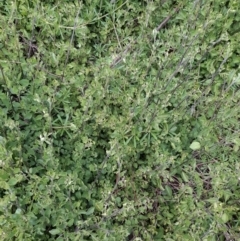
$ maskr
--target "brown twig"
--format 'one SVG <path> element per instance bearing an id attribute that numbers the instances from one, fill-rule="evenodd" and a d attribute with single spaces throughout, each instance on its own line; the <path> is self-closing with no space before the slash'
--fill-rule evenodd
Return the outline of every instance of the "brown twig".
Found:
<path id="1" fill-rule="evenodd" d="M 161 31 L 159 30 L 162 29 L 168 22 L 173 15 L 179 11 L 180 7 L 177 7 L 177 9 L 176 7 L 173 13 L 173 14 L 170 15 L 165 18 L 163 22 L 162 20 L 162 22 L 156 29 L 157 31 Z"/>
<path id="2" fill-rule="evenodd" d="M 128 45 L 125 50 L 116 57 L 112 62 L 110 66 L 110 68 L 113 68 L 114 67 L 123 60 L 126 55 L 132 48 L 133 44 L 136 44 L 137 42 L 138 41 L 134 41 L 134 42 Z M 161 30 L 168 22 L 174 14 L 178 12 L 180 10 L 180 6 L 176 7 L 178 8 L 175 8 L 174 12 L 165 18 L 161 23 L 156 29 L 157 32 Z"/>
<path id="3" fill-rule="evenodd" d="M 112 68 L 120 62 L 121 62 L 126 55 L 131 49 L 132 48 L 132 44 L 129 44 L 124 51 L 124 52 L 119 55 L 115 58 L 110 66 L 110 68 Z"/>

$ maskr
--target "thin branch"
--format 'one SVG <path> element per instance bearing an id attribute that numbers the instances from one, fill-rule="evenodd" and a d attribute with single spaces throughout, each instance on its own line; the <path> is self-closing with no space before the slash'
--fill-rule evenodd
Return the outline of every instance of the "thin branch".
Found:
<path id="1" fill-rule="evenodd" d="M 163 22 L 162 20 L 162 22 L 156 29 L 156 31 L 159 31 L 166 25 L 173 15 L 179 11 L 180 7 L 178 7 L 174 10 L 173 14 L 170 15 L 165 18 Z"/>
<path id="2" fill-rule="evenodd" d="M 116 66 L 116 65 L 122 61 L 127 54 L 132 48 L 133 44 L 136 44 L 137 42 L 137 40 L 134 40 L 136 41 L 132 41 L 134 42 L 130 44 L 125 48 L 124 52 L 120 53 L 112 62 L 110 66 L 110 68 L 112 68 Z M 180 10 L 180 6 L 176 8 L 175 8 L 174 12 L 164 19 L 161 24 L 157 27 L 155 31 L 157 31 L 157 32 L 161 30 L 167 23 L 175 13 L 176 13 Z"/>
<path id="3" fill-rule="evenodd" d="M 116 180 L 115 185 L 112 191 L 109 195 L 106 201 L 106 204 L 110 199 L 112 195 L 113 195 L 116 190 L 118 186 L 118 184 L 120 180 L 121 165 L 122 164 L 118 161 L 117 160 L 118 166 L 118 170 L 116 176 Z"/>
<path id="4" fill-rule="evenodd" d="M 77 25 L 79 14 L 80 14 L 81 6 L 78 9 L 78 11 L 75 17 L 74 26 L 72 32 L 71 38 L 67 52 L 67 56 L 64 64 L 64 67 L 62 75 L 62 80 L 64 79 L 66 67 L 69 57 L 71 45 L 72 45 L 74 39 L 76 27 Z"/>
<path id="5" fill-rule="evenodd" d="M 123 53 L 120 54 L 115 58 L 110 66 L 110 68 L 112 68 L 122 61 L 127 54 L 131 49 L 132 48 L 132 44 L 129 44 L 125 49 Z"/>
<path id="6" fill-rule="evenodd" d="M 5 86 L 6 86 L 10 101 L 12 108 L 13 111 L 15 112 L 15 111 L 11 97 L 11 93 L 7 85 L 7 81 L 5 77 L 2 65 L 0 63 L 0 68 L 3 79 Z"/>

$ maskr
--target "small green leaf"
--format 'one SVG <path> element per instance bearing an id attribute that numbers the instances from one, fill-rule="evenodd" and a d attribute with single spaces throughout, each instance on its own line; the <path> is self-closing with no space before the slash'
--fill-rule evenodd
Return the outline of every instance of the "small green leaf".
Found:
<path id="1" fill-rule="evenodd" d="M 172 190 L 167 184 L 166 189 L 166 191 L 168 195 L 168 196 L 172 197 Z"/>
<path id="2" fill-rule="evenodd" d="M 0 137 L 0 144 L 3 144 L 5 142 L 5 138 L 1 136 Z"/>
<path id="3" fill-rule="evenodd" d="M 86 215 L 90 215 L 94 212 L 95 208 L 94 207 L 90 207 L 92 208 L 89 208 L 86 214 Z"/>
<path id="4" fill-rule="evenodd" d="M 196 141 L 192 142 L 192 144 L 190 146 L 191 149 L 194 150 L 199 150 L 201 147 L 200 143 Z"/>
<path id="5" fill-rule="evenodd" d="M 188 177 L 185 173 L 185 172 L 180 173 L 182 174 L 183 181 L 185 182 L 189 182 Z"/>
<path id="6" fill-rule="evenodd" d="M 229 220 L 229 218 L 227 214 L 225 212 L 222 216 L 222 219 L 224 223 L 227 223 Z"/>
<path id="7" fill-rule="evenodd" d="M 49 231 L 50 234 L 55 235 L 59 234 L 60 232 L 60 230 L 58 229 L 53 229 Z"/>
<path id="8" fill-rule="evenodd" d="M 96 202 L 94 206 L 96 209 L 96 210 L 101 212 L 103 209 L 103 203 L 101 201 L 97 201 L 99 202 Z"/>
<path id="9" fill-rule="evenodd" d="M 1 169 L 0 172 L 0 180 L 7 181 L 9 178 L 9 174 L 5 171 Z"/>
<path id="10" fill-rule="evenodd" d="M 87 212 L 85 211 L 81 211 L 78 213 L 86 215 L 90 215 L 94 212 L 95 208 L 94 207 L 90 207 L 92 208 L 89 208 Z"/>
<path id="11" fill-rule="evenodd" d="M 23 80 L 20 80 L 20 84 L 24 87 L 27 87 L 29 84 L 29 80 L 25 79 L 21 79 Z"/>
<path id="12" fill-rule="evenodd" d="M 17 184 L 19 180 L 16 178 L 13 177 L 11 178 L 10 179 L 8 182 L 9 185 L 12 186 L 13 186 Z"/>
<path id="13" fill-rule="evenodd" d="M 22 212 L 23 211 L 19 208 L 18 207 L 15 213 L 16 214 L 21 214 Z"/>

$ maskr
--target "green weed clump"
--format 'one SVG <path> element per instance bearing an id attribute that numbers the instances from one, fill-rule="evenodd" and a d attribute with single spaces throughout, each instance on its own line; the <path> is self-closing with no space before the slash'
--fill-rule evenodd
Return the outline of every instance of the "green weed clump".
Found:
<path id="1" fill-rule="evenodd" d="M 240 114 L 240 73 L 239 69 L 240 5 L 238 0 L 220 1 L 171 1 L 125 1 L 121 0 L 111 1 L 100 0 L 84 1 L 0 1 L 0 194 L 0 240 L 34 241 L 39 240 L 76 241 L 99 240 L 105 241 L 162 240 L 202 240 L 206 241 L 223 240 L 240 240 L 239 180 Z"/>

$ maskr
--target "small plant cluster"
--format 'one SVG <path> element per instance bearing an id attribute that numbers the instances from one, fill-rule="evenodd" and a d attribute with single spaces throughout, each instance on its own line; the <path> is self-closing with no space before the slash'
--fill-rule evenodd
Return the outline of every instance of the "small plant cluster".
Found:
<path id="1" fill-rule="evenodd" d="M 181 1 L 117 0 L 56 1 L 22 0 L 18 1 L 1 1 L 0 6 L 0 202 L 0 236 L 3 241 L 69 240 L 84 241 L 92 240 L 101 241 L 202 240 L 206 241 L 227 240 L 240 240 L 239 170 L 240 124 L 240 73 L 239 69 L 240 5 L 238 0 Z"/>

